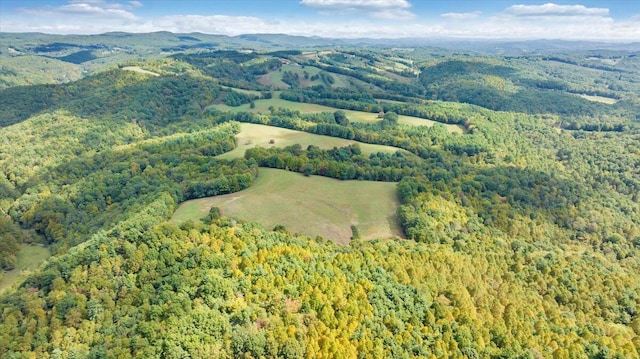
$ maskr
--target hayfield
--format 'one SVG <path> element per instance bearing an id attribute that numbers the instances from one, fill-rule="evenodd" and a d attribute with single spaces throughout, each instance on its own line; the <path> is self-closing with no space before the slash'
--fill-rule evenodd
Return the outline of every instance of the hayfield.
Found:
<path id="1" fill-rule="evenodd" d="M 608 104 L 614 104 L 618 102 L 618 100 L 614 98 L 601 96 L 592 95 L 580 94 L 579 96 L 590 101 L 603 103 Z"/>
<path id="2" fill-rule="evenodd" d="M 436 124 L 440 124 L 446 127 L 449 133 L 457 133 L 461 134 L 465 132 L 462 127 L 458 125 L 447 124 L 443 124 L 435 121 L 412 116 L 398 115 L 398 123 L 400 124 L 412 126 L 426 126 L 430 127 Z M 357 122 L 372 123 L 381 121 L 377 114 L 370 113 L 359 111 L 354 111 L 344 110 L 349 120 L 353 122 Z"/>
<path id="3" fill-rule="evenodd" d="M 261 168 L 255 183 L 250 188 L 236 193 L 187 201 L 178 208 L 170 221 L 176 223 L 181 223 L 187 220 L 198 220 L 206 216 L 212 206 L 219 207 L 223 215 L 260 223 L 270 230 L 277 225 L 284 225 L 289 232 L 300 233 L 313 237 L 319 236 L 341 244 L 348 243 L 352 234 L 351 225 L 355 225 L 361 237 L 365 239 L 400 237 L 402 233 L 396 217 L 396 209 L 399 204 L 395 183 L 389 182 L 355 181 L 343 181 L 317 176 L 306 177 L 300 174 L 276 169 Z"/>
<path id="4" fill-rule="evenodd" d="M 137 66 L 125 66 L 127 67 L 123 67 L 122 70 L 135 72 L 148 75 L 155 76 L 155 77 L 160 76 L 159 74 L 154 72 L 143 69 Z"/>
<path id="5" fill-rule="evenodd" d="M 17 282 L 24 279 L 27 273 L 35 269 L 51 255 L 49 249 L 45 247 L 28 245 L 22 245 L 17 256 L 17 264 L 15 269 L 4 273 L 4 274 L 0 280 L 0 293 L 1 293 L 8 289 Z"/>
<path id="6" fill-rule="evenodd" d="M 276 108 L 284 108 L 303 113 L 330 112 L 336 111 L 337 109 L 331 107 L 307 103 L 304 103 L 289 101 L 278 98 L 280 92 L 275 92 L 272 99 L 260 99 L 254 101 L 255 108 L 251 109 L 249 104 L 233 107 L 223 104 L 212 105 L 211 107 L 221 111 L 241 112 L 270 113 L 269 107 Z"/>
<path id="7" fill-rule="evenodd" d="M 309 78 L 317 74 L 321 71 L 319 68 L 311 66 L 303 66 L 291 64 L 283 64 L 280 70 L 272 71 L 258 78 L 258 82 L 266 86 L 273 86 L 277 88 L 284 89 L 289 88 L 289 85 L 282 81 L 282 76 L 286 70 L 298 75 L 300 80 L 301 87 L 305 87 L 323 84 L 322 80 L 318 79 L 313 81 L 304 77 L 305 72 L 307 73 Z M 334 79 L 334 83 L 331 87 L 347 87 L 349 83 L 347 76 L 332 73 L 330 74 Z"/>
<path id="8" fill-rule="evenodd" d="M 217 157 L 224 159 L 240 158 L 244 156 L 245 150 L 251 148 L 258 146 L 267 148 L 272 147 L 284 147 L 296 144 L 300 144 L 304 150 L 310 145 L 314 145 L 324 149 L 330 149 L 334 147 L 342 147 L 357 143 L 364 154 L 368 154 L 380 152 L 391 153 L 404 150 L 390 146 L 368 144 L 350 140 L 322 135 L 318 135 L 305 132 L 258 124 L 241 123 L 241 132 L 236 136 L 238 140 L 238 146 L 233 150 Z M 272 139 L 274 143 L 270 143 Z"/>
<path id="9" fill-rule="evenodd" d="M 248 95 L 259 96 L 261 95 L 261 91 L 243 89 L 234 87 L 225 86 L 221 86 L 222 88 L 235 91 L 236 92 Z"/>
<path id="10" fill-rule="evenodd" d="M 279 94 L 276 92 L 273 99 L 262 99 L 254 101 L 255 108 L 251 109 L 249 104 L 233 107 L 228 106 L 223 104 L 210 106 L 220 111 L 239 112 L 270 113 L 269 107 L 284 108 L 305 113 L 334 112 L 341 109 L 332 107 L 308 103 L 303 103 L 290 101 L 277 98 Z M 349 120 L 353 122 L 366 122 L 370 123 L 380 121 L 377 113 L 372 113 L 360 111 L 341 110 L 345 112 Z M 410 116 L 398 115 L 398 123 L 406 125 L 417 126 L 432 126 L 438 122 L 426 119 Z M 463 129 L 460 125 L 443 124 L 450 133 L 464 133 Z"/>

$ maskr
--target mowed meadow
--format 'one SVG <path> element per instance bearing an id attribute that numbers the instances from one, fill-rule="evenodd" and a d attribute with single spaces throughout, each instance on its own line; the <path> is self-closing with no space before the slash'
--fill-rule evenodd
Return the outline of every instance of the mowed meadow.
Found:
<path id="1" fill-rule="evenodd" d="M 340 109 L 328 106 L 310 103 L 303 103 L 290 101 L 278 98 L 279 92 L 275 92 L 273 98 L 269 99 L 258 99 L 254 101 L 254 106 L 252 109 L 250 104 L 245 104 L 238 106 L 230 106 L 223 104 L 217 104 L 209 107 L 224 112 L 242 112 L 269 113 L 271 108 L 283 108 L 304 113 L 334 112 L 339 110 L 344 112 L 349 120 L 353 122 L 372 123 L 381 121 L 377 113 Z M 444 124 L 434 121 L 417 117 L 402 115 L 398 115 L 398 123 L 403 125 L 418 126 L 432 126 L 435 124 L 440 124 L 446 127 L 449 133 L 456 133 L 463 134 L 464 130 L 462 126 L 450 124 Z M 234 91 L 240 91 L 235 88 Z"/>
<path id="2" fill-rule="evenodd" d="M 236 136 L 238 143 L 237 147 L 231 151 L 218 156 L 221 159 L 230 159 L 244 157 L 245 150 L 258 146 L 267 148 L 272 147 L 278 147 L 282 148 L 300 143 L 303 149 L 310 145 L 318 146 L 323 149 L 330 149 L 334 147 L 344 147 L 353 144 L 358 144 L 364 154 L 368 155 L 376 152 L 393 153 L 404 150 L 392 146 L 378 145 L 362 143 L 357 141 L 328 136 L 313 134 L 306 132 L 265 125 L 246 123 L 241 123 L 241 131 Z"/>
<path id="3" fill-rule="evenodd" d="M 362 239 L 401 237 L 402 233 L 396 217 L 396 209 L 399 204 L 395 182 L 344 181 L 318 176 L 305 177 L 301 174 L 276 169 L 260 168 L 259 174 L 253 185 L 245 190 L 231 194 L 186 201 L 174 212 L 171 222 L 180 223 L 190 220 L 197 221 L 207 216 L 211 207 L 218 207 L 223 215 L 247 221 L 255 221 L 270 229 L 282 224 L 290 233 L 301 233 L 312 237 L 320 236 L 340 244 L 347 244 L 352 236 L 351 225 L 355 226 Z"/>
<path id="4" fill-rule="evenodd" d="M 271 71 L 264 75 L 259 77 L 257 81 L 263 85 L 268 86 L 272 86 L 275 88 L 286 89 L 290 87 L 288 84 L 283 81 L 283 76 L 284 72 L 289 72 L 298 75 L 301 85 L 305 87 L 310 86 L 324 84 L 320 79 L 312 80 L 309 78 L 320 73 L 321 71 L 318 67 L 308 66 L 303 67 L 296 64 L 283 64 L 280 70 L 275 71 Z M 349 82 L 354 80 L 344 76 L 333 73 L 332 77 L 335 81 L 333 85 L 335 87 L 349 87 Z"/>
<path id="5" fill-rule="evenodd" d="M 4 272 L 0 279 L 0 294 L 12 287 L 15 284 L 20 282 L 25 279 L 30 272 L 34 270 L 51 255 L 49 249 L 43 246 L 33 245 L 22 245 L 17 254 L 17 261 L 15 269 Z"/>

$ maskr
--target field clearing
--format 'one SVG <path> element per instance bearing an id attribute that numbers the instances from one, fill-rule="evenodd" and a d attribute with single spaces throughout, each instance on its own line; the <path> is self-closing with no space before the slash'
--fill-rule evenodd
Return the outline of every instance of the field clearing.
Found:
<path id="1" fill-rule="evenodd" d="M 284 89 L 289 88 L 289 85 L 282 81 L 282 76 L 285 71 L 288 71 L 299 75 L 300 87 L 307 87 L 316 85 L 325 84 L 320 79 L 312 81 L 304 78 L 304 73 L 307 72 L 310 77 L 315 75 L 322 71 L 320 68 L 312 66 L 305 66 L 289 64 L 283 64 L 280 70 L 272 71 L 258 78 L 258 82 L 266 86 L 273 86 L 277 88 Z M 330 86 L 334 88 L 341 87 L 347 87 L 349 84 L 348 77 L 339 74 L 329 73 L 333 77 L 335 82 Z"/>
<path id="2" fill-rule="evenodd" d="M 235 91 L 236 92 L 249 95 L 260 96 L 261 94 L 261 92 L 260 91 L 252 90 L 248 90 L 239 88 L 224 86 L 220 86 L 226 89 Z"/>
<path id="3" fill-rule="evenodd" d="M 269 108 L 284 108 L 305 113 L 334 112 L 341 109 L 322 105 L 296 102 L 276 98 L 279 94 L 274 92 L 274 98 L 270 99 L 254 100 L 255 108 L 251 109 L 249 104 L 233 107 L 222 104 L 209 106 L 220 111 L 226 111 L 235 113 L 240 112 L 269 113 Z M 372 113 L 360 111 L 343 110 L 350 121 L 370 123 L 381 121 L 377 113 Z M 398 115 L 398 123 L 406 125 L 417 126 L 432 126 L 438 122 L 426 119 L 410 116 Z M 449 124 L 443 124 L 449 132 L 463 134 L 464 132 L 462 126 Z"/>
<path id="4" fill-rule="evenodd" d="M 290 86 L 282 81 L 282 73 L 277 71 L 273 71 L 261 76 L 257 80 L 257 82 L 265 86 L 271 86 L 277 89 L 286 89 Z"/>
<path id="5" fill-rule="evenodd" d="M 233 107 L 223 104 L 212 105 L 211 107 L 221 111 L 227 111 L 235 113 L 240 112 L 269 113 L 270 112 L 269 107 L 277 108 L 284 108 L 303 113 L 334 112 L 337 110 L 327 106 L 289 101 L 278 98 L 279 92 L 275 92 L 272 99 L 260 99 L 254 101 L 255 108 L 251 109 L 249 104 Z"/>
<path id="6" fill-rule="evenodd" d="M 368 144 L 350 140 L 287 129 L 265 125 L 246 123 L 241 123 L 241 131 L 236 136 L 238 140 L 238 146 L 233 150 L 216 157 L 224 159 L 242 158 L 247 149 L 259 146 L 267 148 L 274 147 L 284 147 L 296 144 L 300 144 L 304 150 L 309 145 L 315 145 L 323 149 L 330 149 L 334 147 L 342 147 L 358 143 L 363 153 L 367 155 L 378 152 L 393 153 L 405 150 L 390 146 Z M 273 144 L 268 143 L 272 140 L 274 140 Z"/>
<path id="7" fill-rule="evenodd" d="M 223 215 L 260 223 L 268 229 L 283 224 L 290 233 L 300 233 L 313 237 L 318 235 L 340 244 L 348 243 L 352 234 L 351 225 L 355 225 L 362 239 L 401 237 L 402 233 L 396 215 L 396 210 L 399 204 L 396 189 L 396 183 L 388 182 L 358 181 L 343 181 L 317 176 L 306 177 L 301 174 L 276 169 L 260 168 L 258 177 L 250 188 L 236 193 L 187 201 L 178 207 L 171 220 L 174 223 L 181 223 L 187 220 L 198 220 L 207 216 L 210 208 L 219 207 Z"/>
<path id="8" fill-rule="evenodd" d="M 22 245 L 17 256 L 17 264 L 15 269 L 4 273 L 4 274 L 0 280 L 0 293 L 5 291 L 13 285 L 26 277 L 26 271 L 32 271 L 48 258 L 49 258 L 51 254 L 48 248 L 40 246 Z"/>
<path id="9" fill-rule="evenodd" d="M 151 71 L 145 70 L 139 67 L 135 66 L 125 66 L 127 67 L 123 67 L 122 70 L 135 72 L 148 75 L 155 76 L 155 77 L 160 76 L 159 74 Z"/>
<path id="10" fill-rule="evenodd" d="M 272 58 L 269 56 L 261 56 L 242 63 L 242 66 L 249 66 L 263 63 L 267 61 Z"/>
<path id="11" fill-rule="evenodd" d="M 258 82 L 266 86 L 273 86 L 281 89 L 285 89 L 291 87 L 282 81 L 282 77 L 284 72 L 288 71 L 293 73 L 298 74 L 301 86 L 303 87 L 310 86 L 321 82 L 317 81 L 310 81 L 304 79 L 304 70 L 309 74 L 309 77 L 317 74 L 320 70 L 314 67 L 305 67 L 304 69 L 298 65 L 287 64 L 283 64 L 279 70 L 272 71 L 258 78 Z"/>
<path id="12" fill-rule="evenodd" d="M 463 134 L 464 132 L 463 128 L 459 125 L 443 124 L 436 121 L 415 117 L 412 116 L 398 115 L 398 123 L 400 124 L 412 126 L 426 126 L 430 127 L 436 124 L 444 125 L 449 133 L 456 133 Z M 357 122 L 372 123 L 381 121 L 377 114 L 358 111 L 354 111 L 344 110 L 349 120 L 353 122 Z"/>
<path id="13" fill-rule="evenodd" d="M 413 81 L 415 79 L 412 77 L 408 77 L 398 74 L 394 72 L 395 68 L 391 66 L 382 66 L 376 68 L 377 72 L 387 78 L 390 78 L 402 83 L 409 83 Z"/>
<path id="14" fill-rule="evenodd" d="M 606 104 L 614 104 L 618 102 L 618 100 L 614 98 L 600 96 L 581 94 L 579 94 L 579 96 L 590 101 L 603 103 Z"/>

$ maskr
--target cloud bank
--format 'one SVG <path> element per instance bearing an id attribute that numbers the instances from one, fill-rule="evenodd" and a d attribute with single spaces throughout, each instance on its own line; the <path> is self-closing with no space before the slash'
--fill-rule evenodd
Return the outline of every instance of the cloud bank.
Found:
<path id="1" fill-rule="evenodd" d="M 548 3 L 543 5 L 513 5 L 506 9 L 505 13 L 517 16 L 609 16 L 609 9 L 605 8 L 588 8 L 582 5 L 559 5 L 552 3 Z"/>
<path id="2" fill-rule="evenodd" d="M 415 18 L 415 14 L 408 10 L 412 6 L 407 0 L 301 0 L 300 4 L 307 7 L 319 9 L 325 14 L 358 13 L 377 18 L 393 20 L 405 20 Z"/>
<path id="3" fill-rule="evenodd" d="M 446 19 L 461 20 L 465 20 L 474 19 L 480 16 L 481 12 L 479 11 L 473 11 L 475 12 L 457 13 L 453 12 L 440 14 L 442 15 L 439 16 Z"/>

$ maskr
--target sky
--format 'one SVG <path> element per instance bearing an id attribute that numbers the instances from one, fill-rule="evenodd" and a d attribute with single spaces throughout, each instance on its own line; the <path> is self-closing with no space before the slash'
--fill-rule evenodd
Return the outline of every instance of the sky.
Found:
<path id="1" fill-rule="evenodd" d="M 168 31 L 179 33 L 195 32 L 230 35 L 269 33 L 340 38 L 391 38 L 414 37 L 436 38 L 543 39 L 628 41 L 640 41 L 640 0 L 574 0 L 537 1 L 525 0 L 260 0 L 0 0 L 0 32 L 37 32 L 61 34 L 94 34 L 112 31 L 140 32 Z"/>

